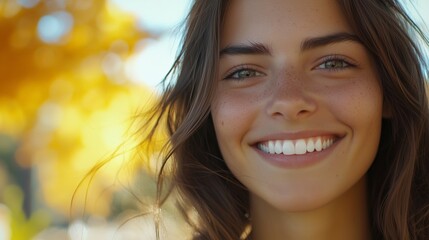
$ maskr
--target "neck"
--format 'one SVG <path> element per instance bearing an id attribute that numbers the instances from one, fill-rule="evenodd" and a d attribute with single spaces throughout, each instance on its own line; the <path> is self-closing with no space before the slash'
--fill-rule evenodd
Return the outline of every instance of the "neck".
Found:
<path id="1" fill-rule="evenodd" d="M 268 239 L 275 240 L 285 239 L 292 240 L 314 239 L 323 240 L 339 240 L 343 239 L 354 240 L 366 240 L 371 239 L 367 204 L 365 179 L 363 179 L 348 191 L 334 201 L 319 208 L 313 210 L 301 212 L 290 212 L 278 210 L 262 200 L 253 196 L 251 201 L 252 229 L 252 240 L 258 240 Z"/>

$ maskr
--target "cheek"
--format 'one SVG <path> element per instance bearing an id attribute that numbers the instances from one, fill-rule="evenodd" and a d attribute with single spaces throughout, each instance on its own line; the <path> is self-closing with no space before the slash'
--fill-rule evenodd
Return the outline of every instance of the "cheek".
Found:
<path id="1" fill-rule="evenodd" d="M 215 127 L 217 134 L 221 134 L 234 133 L 245 125 L 249 122 L 253 104 L 248 102 L 250 101 L 249 97 L 239 93 L 231 93 L 219 91 L 216 95 L 212 105 L 211 111 Z"/>
<path id="2" fill-rule="evenodd" d="M 245 143 L 244 139 L 246 135 L 251 128 L 257 113 L 257 105 L 252 100 L 252 94 L 244 94 L 243 92 L 235 91 L 225 91 L 219 90 L 212 104 L 211 112 L 217 139 L 223 157 L 229 166 L 234 163 L 236 159 L 240 159 L 238 149 L 241 149 Z"/>
<path id="3" fill-rule="evenodd" d="M 343 151 L 347 151 L 354 164 L 352 165 L 355 170 L 360 169 L 363 173 L 373 161 L 378 149 L 380 139 L 381 129 L 383 101 L 382 92 L 377 80 L 373 77 L 363 78 L 358 79 L 352 84 L 342 91 L 338 92 L 337 99 L 330 99 L 335 107 L 335 115 L 348 129 L 350 138 L 350 146 Z"/>
<path id="4" fill-rule="evenodd" d="M 353 128 L 357 128 L 374 125 L 378 125 L 378 122 L 381 122 L 383 105 L 383 101 L 382 92 L 377 80 L 377 79 L 371 76 L 356 79 L 350 84 L 346 85 L 341 89 L 334 89 L 329 100 L 329 106 L 335 106 L 336 116 L 346 124 Z"/>

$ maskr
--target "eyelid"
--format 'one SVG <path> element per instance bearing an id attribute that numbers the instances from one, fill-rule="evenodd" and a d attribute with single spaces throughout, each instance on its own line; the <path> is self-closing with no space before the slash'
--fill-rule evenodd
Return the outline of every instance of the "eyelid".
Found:
<path id="1" fill-rule="evenodd" d="M 248 70 L 258 72 L 263 76 L 267 75 L 261 70 L 259 69 L 262 68 L 256 65 L 248 64 L 242 64 L 234 67 L 227 71 L 224 75 L 223 80 L 231 79 L 235 80 L 239 80 L 241 79 L 233 78 L 231 76 L 239 71 Z"/>
<path id="2" fill-rule="evenodd" d="M 329 55 L 321 57 L 317 62 L 315 67 L 313 67 L 313 71 L 315 69 L 327 70 L 331 71 L 332 70 L 338 70 L 353 67 L 357 67 L 357 62 L 343 55 L 337 54 L 332 54 L 334 55 Z M 319 68 L 321 65 L 327 62 L 332 61 L 336 61 L 334 60 L 340 61 L 344 61 L 348 66 L 341 68 L 331 68 L 333 69 L 325 68 Z"/>

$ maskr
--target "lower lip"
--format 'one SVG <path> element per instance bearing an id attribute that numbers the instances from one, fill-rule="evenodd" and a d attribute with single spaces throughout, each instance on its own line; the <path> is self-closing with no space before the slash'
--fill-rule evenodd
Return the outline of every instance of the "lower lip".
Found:
<path id="1" fill-rule="evenodd" d="M 338 140 L 334 142 L 331 146 L 321 151 L 307 152 L 306 154 L 298 155 L 294 155 L 272 154 L 266 153 L 256 147 L 254 147 L 259 155 L 266 161 L 271 164 L 277 167 L 294 169 L 292 168 L 303 168 L 311 166 L 323 161 L 328 155 L 332 153 L 332 152 L 339 142 L 339 138 Z"/>

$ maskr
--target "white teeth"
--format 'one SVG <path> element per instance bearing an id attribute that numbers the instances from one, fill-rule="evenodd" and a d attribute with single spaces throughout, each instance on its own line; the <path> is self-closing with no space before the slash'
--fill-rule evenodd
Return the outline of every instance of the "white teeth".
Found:
<path id="1" fill-rule="evenodd" d="M 292 141 L 283 141 L 283 154 L 288 155 L 296 154 L 295 153 L 295 147 Z"/>
<path id="2" fill-rule="evenodd" d="M 307 149 L 306 145 L 305 140 L 301 139 L 301 140 L 296 141 L 295 148 L 295 154 L 300 155 L 305 154 L 306 152 L 306 147 Z"/>
<path id="3" fill-rule="evenodd" d="M 275 152 L 275 150 L 274 145 L 275 145 L 273 141 L 269 141 L 268 143 L 268 147 L 269 151 L 267 151 L 271 154 L 274 154 Z"/>
<path id="4" fill-rule="evenodd" d="M 274 140 L 263 143 L 258 144 L 258 148 L 264 152 L 271 154 L 298 155 L 309 153 L 316 151 L 321 151 L 330 147 L 334 142 L 334 138 L 329 138 L 315 137 L 315 138 L 291 140 Z"/>
<path id="5" fill-rule="evenodd" d="M 275 153 L 277 154 L 281 154 L 282 152 L 282 141 L 278 140 L 275 142 Z"/>
<path id="6" fill-rule="evenodd" d="M 317 138 L 316 142 L 315 143 L 315 150 L 317 151 L 321 151 L 322 149 L 322 145 L 321 138 Z"/>
<path id="7" fill-rule="evenodd" d="M 315 149 L 314 143 L 313 139 L 309 139 L 309 141 L 307 143 L 307 152 L 313 152 Z"/>

